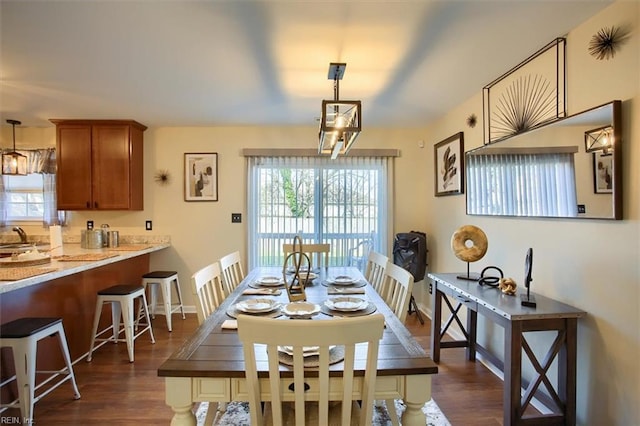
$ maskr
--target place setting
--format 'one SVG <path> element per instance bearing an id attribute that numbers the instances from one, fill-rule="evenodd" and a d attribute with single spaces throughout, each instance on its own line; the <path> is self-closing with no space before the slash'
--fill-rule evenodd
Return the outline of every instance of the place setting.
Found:
<path id="1" fill-rule="evenodd" d="M 365 292 L 366 281 L 346 275 L 338 275 L 336 276 L 327 278 L 322 284 L 327 287 L 328 294 L 364 294 Z"/>
<path id="2" fill-rule="evenodd" d="M 325 300 L 321 308 L 321 312 L 330 316 L 351 317 L 368 315 L 376 311 L 376 305 L 366 300 L 358 297 L 350 296 L 339 296 Z"/>
<path id="3" fill-rule="evenodd" d="M 303 349 L 303 364 L 305 368 L 319 367 L 319 346 L 305 346 Z M 289 366 L 294 366 L 293 358 L 294 352 L 292 346 L 278 346 L 278 358 L 280 363 Z M 343 360 L 345 355 L 344 346 L 333 345 L 329 347 L 329 363 L 334 364 Z"/>
<path id="4" fill-rule="evenodd" d="M 288 317 L 292 319 L 310 319 L 314 316 L 321 312 L 321 306 L 317 304 L 305 301 L 298 301 L 285 304 L 281 309 L 281 312 Z"/>
<path id="5" fill-rule="evenodd" d="M 263 276 L 250 283 L 247 289 L 243 291 L 243 295 L 281 295 L 281 287 L 285 286 L 285 281 L 282 277 L 272 276 Z"/>
<path id="6" fill-rule="evenodd" d="M 228 316 L 235 319 L 239 314 L 244 314 L 274 318 L 278 317 L 282 315 L 281 308 L 282 304 L 275 299 L 265 298 L 253 298 L 238 302 L 228 308 L 227 313 Z"/>

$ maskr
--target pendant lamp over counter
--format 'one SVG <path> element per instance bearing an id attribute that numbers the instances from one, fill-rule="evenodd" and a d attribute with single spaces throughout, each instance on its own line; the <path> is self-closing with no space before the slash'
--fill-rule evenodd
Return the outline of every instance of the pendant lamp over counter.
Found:
<path id="1" fill-rule="evenodd" d="M 20 121 L 16 120 L 6 119 L 7 123 L 11 124 L 13 128 L 13 151 L 2 154 L 2 175 L 27 175 L 27 157 L 17 152 L 15 146 L 15 125 L 21 125 Z"/>
<path id="2" fill-rule="evenodd" d="M 320 124 L 319 137 L 318 153 L 331 155 L 331 159 L 335 159 L 340 154 L 347 154 L 352 147 L 361 130 L 361 101 L 353 100 L 339 100 L 339 81 L 343 78 L 346 66 L 346 63 L 330 63 L 328 78 L 334 81 L 334 100 L 322 100 L 322 112 Z"/>

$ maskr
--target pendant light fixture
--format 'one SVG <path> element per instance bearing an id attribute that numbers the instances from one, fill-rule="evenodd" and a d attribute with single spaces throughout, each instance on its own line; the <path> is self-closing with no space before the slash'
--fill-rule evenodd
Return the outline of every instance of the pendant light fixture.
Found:
<path id="1" fill-rule="evenodd" d="M 613 128 L 610 126 L 605 126 L 585 132 L 585 151 L 590 152 L 603 151 L 604 154 L 607 154 L 609 150 L 613 148 L 614 143 Z"/>
<path id="2" fill-rule="evenodd" d="M 17 152 L 15 146 L 15 125 L 20 125 L 21 121 L 8 119 L 5 121 L 13 126 L 13 151 L 2 154 L 2 175 L 27 175 L 27 157 Z"/>
<path id="3" fill-rule="evenodd" d="M 361 130 L 361 101 L 351 101 L 339 100 L 339 81 L 343 78 L 346 66 L 346 63 L 330 63 L 328 75 L 328 79 L 334 80 L 334 100 L 322 100 L 322 112 L 320 124 L 318 154 L 329 154 L 333 160 L 340 154 L 347 154 L 352 147 Z"/>

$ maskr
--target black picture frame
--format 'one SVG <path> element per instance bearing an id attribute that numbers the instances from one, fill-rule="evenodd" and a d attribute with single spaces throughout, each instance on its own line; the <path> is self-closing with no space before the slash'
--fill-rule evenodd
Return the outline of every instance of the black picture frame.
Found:
<path id="1" fill-rule="evenodd" d="M 184 153 L 184 199 L 188 202 L 218 201 L 218 158 L 217 153 Z"/>
<path id="2" fill-rule="evenodd" d="M 613 169 L 614 165 L 613 161 L 613 157 L 611 153 L 605 153 L 602 151 L 593 152 L 593 169 L 594 193 L 599 194 L 609 194 L 613 193 L 613 175 L 614 171 Z"/>
<path id="3" fill-rule="evenodd" d="M 490 144 L 533 129 L 557 120 L 566 116 L 566 38 L 556 38 L 519 64 L 487 85 L 483 89 L 483 119 L 484 145 Z"/>
<path id="4" fill-rule="evenodd" d="M 434 149 L 435 185 L 435 196 L 443 196 L 464 194 L 464 137 L 463 132 L 459 132 L 435 144 Z"/>

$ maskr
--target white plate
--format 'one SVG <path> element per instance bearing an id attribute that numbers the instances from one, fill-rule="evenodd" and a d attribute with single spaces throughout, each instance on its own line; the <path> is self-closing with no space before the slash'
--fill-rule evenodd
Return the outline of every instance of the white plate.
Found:
<path id="1" fill-rule="evenodd" d="M 308 277 L 307 279 L 307 275 L 306 271 L 304 272 L 301 271 L 299 274 L 301 280 L 306 280 L 310 281 L 317 278 L 318 276 L 318 275 L 312 272 L 309 272 Z"/>
<path id="2" fill-rule="evenodd" d="M 299 268 L 299 272 L 301 273 L 305 272 L 309 269 L 308 266 L 302 266 Z M 294 273 L 295 271 L 295 267 L 293 266 L 289 266 L 287 270 L 288 273 Z"/>
<path id="3" fill-rule="evenodd" d="M 352 277 L 348 276 L 340 275 L 342 276 L 338 276 L 331 278 L 330 278 L 326 281 L 334 285 L 350 285 L 354 284 L 358 281 Z"/>
<path id="4" fill-rule="evenodd" d="M 256 282 L 257 284 L 265 286 L 278 286 L 284 284 L 284 282 L 282 278 L 281 277 L 271 276 L 260 277 Z"/>
<path id="5" fill-rule="evenodd" d="M 332 310 L 348 312 L 361 310 L 366 308 L 368 305 L 368 301 L 355 297 L 346 296 L 342 297 L 337 297 L 328 299 L 324 302 L 327 307 Z"/>
<path id="6" fill-rule="evenodd" d="M 320 312 L 320 306 L 316 304 L 307 302 L 293 302 L 283 306 L 282 311 L 285 315 L 295 317 L 308 317 L 316 314 Z"/>
<path id="7" fill-rule="evenodd" d="M 262 298 L 257 298 L 255 299 L 251 299 L 239 302 L 236 304 L 236 308 L 242 312 L 251 313 L 264 313 L 269 312 L 275 309 L 279 306 L 278 302 L 272 299 Z"/>

